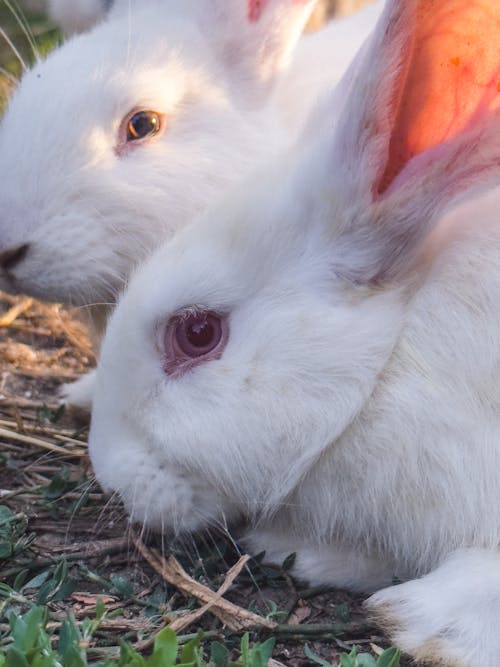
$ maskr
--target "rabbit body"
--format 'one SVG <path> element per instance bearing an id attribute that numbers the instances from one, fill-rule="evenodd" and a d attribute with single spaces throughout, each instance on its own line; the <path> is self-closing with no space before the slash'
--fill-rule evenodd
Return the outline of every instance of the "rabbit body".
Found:
<path id="1" fill-rule="evenodd" d="M 498 617 L 500 610 L 500 523 L 495 509 L 500 501 L 499 318 L 500 291 L 498 201 L 500 103 L 495 78 L 500 14 L 487 0 L 461 1 L 394 0 L 387 5 L 379 27 L 331 98 L 323 100 L 298 143 L 167 243 L 137 272 L 112 318 L 103 345 L 89 445 L 95 472 L 104 487 L 119 492 L 133 519 L 170 532 L 196 531 L 211 525 L 244 525 L 243 544 L 277 562 L 296 552 L 295 574 L 305 579 L 375 593 L 366 603 L 398 644 L 416 658 L 454 667 L 497 666 L 500 652 Z M 411 581 L 390 588 L 393 576 Z M 206 333 L 199 352 L 198 332 Z M 455 99 L 468 100 L 458 110 Z"/>

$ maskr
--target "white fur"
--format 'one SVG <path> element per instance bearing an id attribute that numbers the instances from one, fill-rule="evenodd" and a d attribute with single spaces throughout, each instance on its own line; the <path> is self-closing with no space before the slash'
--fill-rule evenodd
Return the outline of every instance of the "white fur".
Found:
<path id="1" fill-rule="evenodd" d="M 89 448 L 97 477 L 106 488 L 119 492 L 133 517 L 166 531 L 192 531 L 211 524 L 244 523 L 246 544 L 278 561 L 295 550 L 299 577 L 370 591 L 389 584 L 391 576 L 422 579 L 377 593 L 370 604 L 404 650 L 435 663 L 466 667 L 497 667 L 500 653 L 499 613 L 500 471 L 500 292 L 498 202 L 499 113 L 493 100 L 464 132 L 410 160 L 383 195 L 376 195 L 394 126 L 388 111 L 409 53 L 408 41 L 417 2 L 390 2 L 380 27 L 332 99 L 323 102 L 300 142 L 161 248 L 136 274 L 112 319 L 103 345 Z M 229 340 L 220 358 L 207 361 L 178 376 L 166 375 L 163 336 L 170 318 L 181 309 L 195 306 L 228 316 Z M 340 103 L 340 115 L 331 110 Z"/>
<path id="2" fill-rule="evenodd" d="M 499 639 L 498 620 L 500 616 L 500 554 L 496 551 L 476 549 L 466 549 L 455 552 L 436 570 L 422 578 L 381 591 L 369 599 L 368 607 L 396 629 L 394 635 L 395 641 L 418 659 L 432 663 L 438 658 L 442 664 L 452 667 L 459 665 L 498 665 L 500 643 Z"/>
<path id="3" fill-rule="evenodd" d="M 354 57 L 373 29 L 385 4 L 380 0 L 358 11 L 353 15 L 333 20 L 320 30 L 304 35 L 299 42 L 293 59 L 289 68 L 278 82 L 273 102 L 287 126 L 298 127 L 310 111 L 313 104 L 324 93 L 325 89 L 340 80 Z"/>
<path id="4" fill-rule="evenodd" d="M 260 160 L 272 155 L 300 125 L 321 82 L 318 75 L 305 92 L 297 82 L 308 77 L 312 47 L 324 55 L 326 42 L 333 53 L 339 39 L 340 72 L 357 44 L 349 49 L 341 37 L 344 27 L 334 36 L 325 32 L 322 43 L 308 36 L 303 58 L 293 64 L 293 76 L 284 81 L 271 101 L 274 85 L 286 70 L 302 28 L 314 4 L 314 0 L 300 4 L 285 0 L 271 0 L 258 23 L 246 23 L 246 1 L 208 0 L 153 0 L 137 2 L 117 1 L 108 20 L 87 33 L 70 40 L 25 76 L 0 126 L 0 253 L 22 244 L 30 244 L 26 257 L 8 274 L 0 272 L 0 289 L 78 305 L 113 303 L 133 267 L 164 239 L 171 236 Z M 166 114 L 167 129 L 162 136 L 117 156 L 116 149 L 119 124 L 133 108 L 147 108 Z M 89 402 L 88 385 L 66 389 L 65 397 L 82 405 Z M 56 5 L 78 17 L 80 5 L 61 1 Z M 296 97 L 293 108 L 289 97 L 285 100 L 287 85 Z M 359 30 L 360 38 L 366 34 L 365 22 Z M 82 2 L 90 13 L 91 3 Z M 323 77 L 329 71 L 321 65 Z"/>
<path id="5" fill-rule="evenodd" d="M 12 99 L 0 127 L 0 171 L 5 175 L 0 186 L 0 252 L 23 243 L 31 244 L 26 258 L 8 276 L 0 274 L 1 288 L 23 291 L 41 298 L 79 304 L 113 300 L 133 267 L 162 239 L 174 233 L 260 158 L 273 153 L 285 140 L 274 115 L 265 109 L 265 102 L 249 104 L 267 85 L 260 70 L 265 58 L 257 49 L 264 49 L 272 25 L 249 25 L 231 54 L 226 53 L 238 24 L 238 16 L 224 15 L 225 2 L 219 1 L 221 17 L 209 15 L 219 0 L 195 0 L 179 4 L 174 0 L 161 13 L 152 1 L 132 14 L 115 18 L 71 40 L 28 73 Z M 117 156 L 119 123 L 135 108 L 152 109 L 166 115 L 166 131 L 159 137 Z M 285 25 L 270 52 L 277 54 L 277 75 L 281 61 L 279 57 L 297 41 L 297 33 L 313 5 L 312 1 L 290 15 L 290 31 Z M 287 0 L 276 0 L 277 8 L 288 5 Z M 244 69 L 248 78 L 239 79 Z"/>

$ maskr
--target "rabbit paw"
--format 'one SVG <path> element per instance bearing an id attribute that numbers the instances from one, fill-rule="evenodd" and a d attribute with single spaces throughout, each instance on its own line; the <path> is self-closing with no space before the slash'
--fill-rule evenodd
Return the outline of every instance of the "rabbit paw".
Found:
<path id="1" fill-rule="evenodd" d="M 250 532 L 243 537 L 242 544 L 252 553 L 266 552 L 266 562 L 282 564 L 289 554 L 296 553 L 292 573 L 298 579 L 307 581 L 313 585 L 324 584 L 361 592 L 371 592 L 389 584 L 393 579 L 393 566 L 373 556 L 369 556 L 354 548 L 343 545 L 328 544 L 324 545 L 312 545 L 308 542 L 300 543 L 292 536 L 281 534 L 274 530 L 257 529 Z"/>
<path id="2" fill-rule="evenodd" d="M 491 551 L 471 549 L 456 552 L 439 568 L 420 579 L 381 590 L 367 600 L 366 605 L 378 623 L 387 630 L 396 645 L 417 659 L 436 665 L 451 667 L 498 667 L 500 651 L 500 634 L 498 630 L 498 619 L 500 615 L 500 554 Z"/>
<path id="3" fill-rule="evenodd" d="M 63 402 L 87 412 L 91 412 L 95 381 L 96 371 L 93 370 L 84 375 L 74 382 L 63 384 L 59 392 L 59 399 Z"/>

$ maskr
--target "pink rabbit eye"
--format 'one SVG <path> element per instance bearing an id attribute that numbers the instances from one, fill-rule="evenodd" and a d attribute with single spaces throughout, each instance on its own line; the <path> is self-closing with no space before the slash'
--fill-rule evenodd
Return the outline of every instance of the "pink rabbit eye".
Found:
<path id="1" fill-rule="evenodd" d="M 197 364 L 214 359 L 220 358 L 228 338 L 228 324 L 226 316 L 211 311 L 187 309 L 171 318 L 166 326 L 164 343 L 165 357 L 164 370 L 169 374 L 178 375 Z"/>
<path id="2" fill-rule="evenodd" d="M 192 315 L 180 320 L 175 329 L 175 337 L 180 349 L 189 357 L 198 357 L 211 351 L 217 346 L 221 339 L 222 335 L 221 319 L 213 314 L 205 313 Z"/>

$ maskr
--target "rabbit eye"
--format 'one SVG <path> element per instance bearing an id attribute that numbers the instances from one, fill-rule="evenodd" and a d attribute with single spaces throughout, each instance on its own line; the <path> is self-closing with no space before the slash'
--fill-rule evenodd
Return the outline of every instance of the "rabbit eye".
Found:
<path id="1" fill-rule="evenodd" d="M 189 357 L 199 357 L 211 351 L 217 346 L 221 339 L 222 333 L 220 318 L 212 314 L 206 313 L 202 313 L 189 316 L 180 320 L 177 324 L 175 330 L 176 341 L 182 351 Z"/>
<path id="2" fill-rule="evenodd" d="M 221 355 L 228 337 L 228 325 L 226 317 L 215 312 L 195 310 L 190 309 L 175 316 L 169 321 L 166 328 L 164 345 L 165 353 L 165 361 L 164 368 L 167 374 L 180 374 L 195 364 L 212 359 L 218 359 Z"/>
<path id="3" fill-rule="evenodd" d="M 134 113 L 127 122 L 127 141 L 136 141 L 153 135 L 159 132 L 161 125 L 161 119 L 159 114 L 153 111 L 145 111 L 147 110 Z"/>

